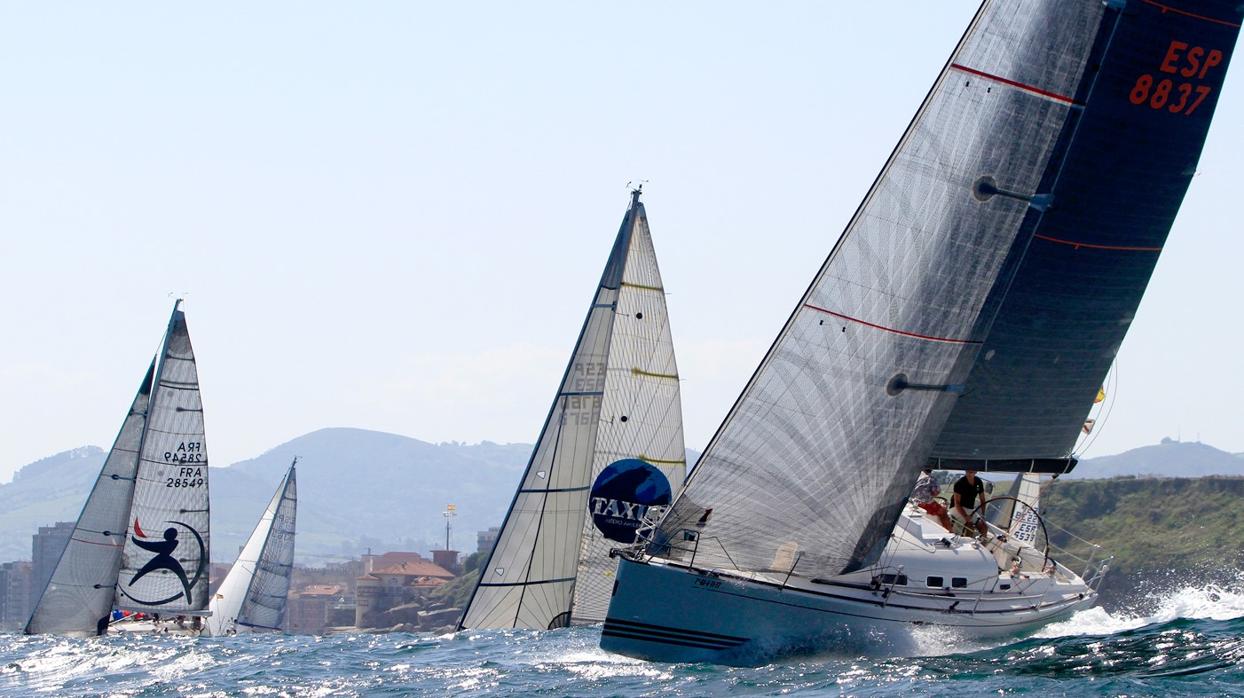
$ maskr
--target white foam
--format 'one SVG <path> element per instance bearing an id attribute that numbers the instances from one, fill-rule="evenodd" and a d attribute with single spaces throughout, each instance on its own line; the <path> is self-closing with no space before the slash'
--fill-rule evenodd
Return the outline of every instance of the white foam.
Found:
<path id="1" fill-rule="evenodd" d="M 1037 633 L 1036 637 L 1046 638 L 1091 635 L 1106 635 L 1181 619 L 1227 620 L 1244 617 L 1244 594 L 1237 589 L 1228 589 L 1212 584 L 1201 587 L 1187 587 L 1160 595 L 1157 610 L 1150 615 L 1144 616 L 1124 614 L 1114 615 L 1098 607 L 1079 612 L 1066 621 L 1049 625 Z"/>

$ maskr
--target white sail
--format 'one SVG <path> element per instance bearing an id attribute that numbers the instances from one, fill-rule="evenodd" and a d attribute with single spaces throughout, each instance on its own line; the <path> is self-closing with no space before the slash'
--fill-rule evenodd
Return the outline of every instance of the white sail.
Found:
<path id="1" fill-rule="evenodd" d="M 614 474 L 656 476 L 681 484 L 682 433 L 676 374 L 661 287 L 644 213 L 635 191 L 550 412 L 499 535 L 459 627 L 476 628 L 519 627 L 541 629 L 568 625 L 580 571 L 599 579 L 602 569 L 580 565 L 581 554 L 599 555 L 603 544 L 584 544 L 584 531 L 598 519 L 589 515 L 593 490 L 609 484 L 596 482 L 608 466 L 622 460 Z M 591 609 L 600 605 L 595 591 L 581 598 Z M 615 331 L 629 335 L 619 339 L 620 357 L 612 356 Z M 628 273 L 629 257 L 635 251 L 639 256 L 636 269 Z M 608 393 L 616 383 L 619 394 L 611 398 Z M 651 457 L 649 463 L 637 462 L 639 457 Z M 637 504 L 631 496 L 632 515 Z"/>
<path id="2" fill-rule="evenodd" d="M 204 422 L 195 361 L 184 314 L 176 304 L 158 361 L 146 427 L 141 443 L 137 477 L 117 589 L 117 606 L 122 609 L 162 614 L 204 615 L 208 603 L 209 543 L 208 461 L 204 435 Z"/>
<path id="3" fill-rule="evenodd" d="M 210 616 L 206 623 L 210 635 L 220 636 L 251 632 L 282 630 L 293 565 L 297 501 L 295 459 L 237 559 L 209 604 Z"/>
<path id="4" fill-rule="evenodd" d="M 1017 511 L 1012 515 L 1008 531 L 1011 538 L 1019 542 L 1032 543 L 1037 537 L 1038 516 L 1040 504 L 1040 475 L 1031 473 L 1022 473 L 1016 479 L 1013 495 L 1023 506 L 1016 506 Z"/>
<path id="5" fill-rule="evenodd" d="M 636 530 L 649 507 L 668 507 L 684 480 L 686 468 L 679 381 L 664 290 L 643 203 L 635 203 L 634 221 L 615 313 L 592 475 L 593 488 L 589 497 L 573 601 L 572 622 L 603 622 L 615 576 L 616 560 L 609 557 L 609 549 L 634 543 Z"/>
<path id="6" fill-rule="evenodd" d="M 139 447 L 147 412 L 155 364 L 153 360 L 141 383 L 127 415 L 75 525 L 74 531 L 34 609 L 25 630 L 27 634 L 55 633 L 80 635 L 103 634 L 109 621 L 128 523 L 128 515 L 133 494 Z"/>

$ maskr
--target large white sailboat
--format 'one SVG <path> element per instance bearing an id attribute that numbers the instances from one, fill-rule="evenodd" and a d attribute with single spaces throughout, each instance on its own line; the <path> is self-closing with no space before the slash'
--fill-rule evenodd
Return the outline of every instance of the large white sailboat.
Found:
<path id="1" fill-rule="evenodd" d="M 546 628 L 603 621 L 614 578 L 614 562 L 609 556 L 610 548 L 633 543 L 643 514 L 668 506 L 686 475 L 679 385 L 664 291 L 640 191 L 635 189 L 581 331 L 530 460 L 459 628 Z"/>
<path id="2" fill-rule="evenodd" d="M 208 465 L 203 416 L 195 359 L 180 299 L 175 304 L 160 350 L 145 376 L 66 547 L 24 630 L 27 634 L 45 633 L 95 635 L 106 633 L 114 608 L 154 616 L 191 618 L 187 628 L 193 632 L 207 613 L 209 578 L 209 540 Z"/>
<path id="3" fill-rule="evenodd" d="M 209 604 L 208 633 L 214 637 L 257 632 L 281 632 L 283 628 L 294 558 L 297 500 L 295 458 L 256 527 Z"/>
<path id="4" fill-rule="evenodd" d="M 1075 441 L 1132 319 L 1195 169 L 1244 12 L 1237 0 L 986 0 L 850 223 L 711 441 L 673 506 L 639 544 L 624 549 L 600 644 L 608 650 L 646 659 L 751 664 L 782 653 L 830 650 L 907 652 L 917 629 L 978 638 L 1022 633 L 1093 604 L 1095 576 L 1044 544 L 1039 513 L 1022 498 L 981 537 L 953 534 L 906 500 L 920 468 L 1056 475 L 1075 467 Z"/>

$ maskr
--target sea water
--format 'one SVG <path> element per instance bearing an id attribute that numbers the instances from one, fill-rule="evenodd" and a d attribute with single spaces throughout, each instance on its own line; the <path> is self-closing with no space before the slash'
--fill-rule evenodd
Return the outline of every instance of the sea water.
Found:
<path id="1" fill-rule="evenodd" d="M 1181 589 L 1158 598 L 1157 610 L 1144 615 L 1110 614 L 1096 607 L 1045 629 L 1033 637 L 1005 644 L 966 644 L 935 628 L 923 628 L 916 640 L 922 656 L 901 658 L 826 655 L 792 659 L 750 668 L 651 663 L 607 653 L 598 648 L 599 628 L 582 627 L 550 631 L 467 631 L 436 636 L 407 634 L 306 636 L 260 635 L 201 639 L 127 634 L 87 640 L 0 635 L 0 695 L 197 696 L 541 695 L 554 696 L 681 695 L 857 695 L 861 696 L 1090 695 L 1244 695 L 1244 593 L 1212 586 Z"/>

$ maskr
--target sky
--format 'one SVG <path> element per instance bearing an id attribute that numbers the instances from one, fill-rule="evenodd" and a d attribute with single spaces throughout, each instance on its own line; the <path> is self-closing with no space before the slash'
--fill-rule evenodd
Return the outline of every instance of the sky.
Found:
<path id="1" fill-rule="evenodd" d="M 394 432 L 429 441 L 532 442 L 541 426 L 628 200 L 627 183 L 641 181 L 666 288 L 680 370 L 688 447 L 702 449 L 803 292 L 896 142 L 976 9 L 975 0 L 889 3 L 745 2 L 380 2 L 140 3 L 0 2 L 0 418 L 0 482 L 29 461 L 84 444 L 109 446 L 164 329 L 174 295 L 182 295 L 199 363 L 211 461 L 232 464 L 319 427 L 346 426 Z M 1244 80 L 1238 67 L 1227 79 L 1200 166 L 1116 366 L 1110 414 L 1085 455 L 1106 455 L 1174 436 L 1244 452 L 1237 407 L 1244 377 L 1229 369 L 1241 340 L 1236 301 L 1244 296 L 1238 183 L 1244 180 Z"/>

